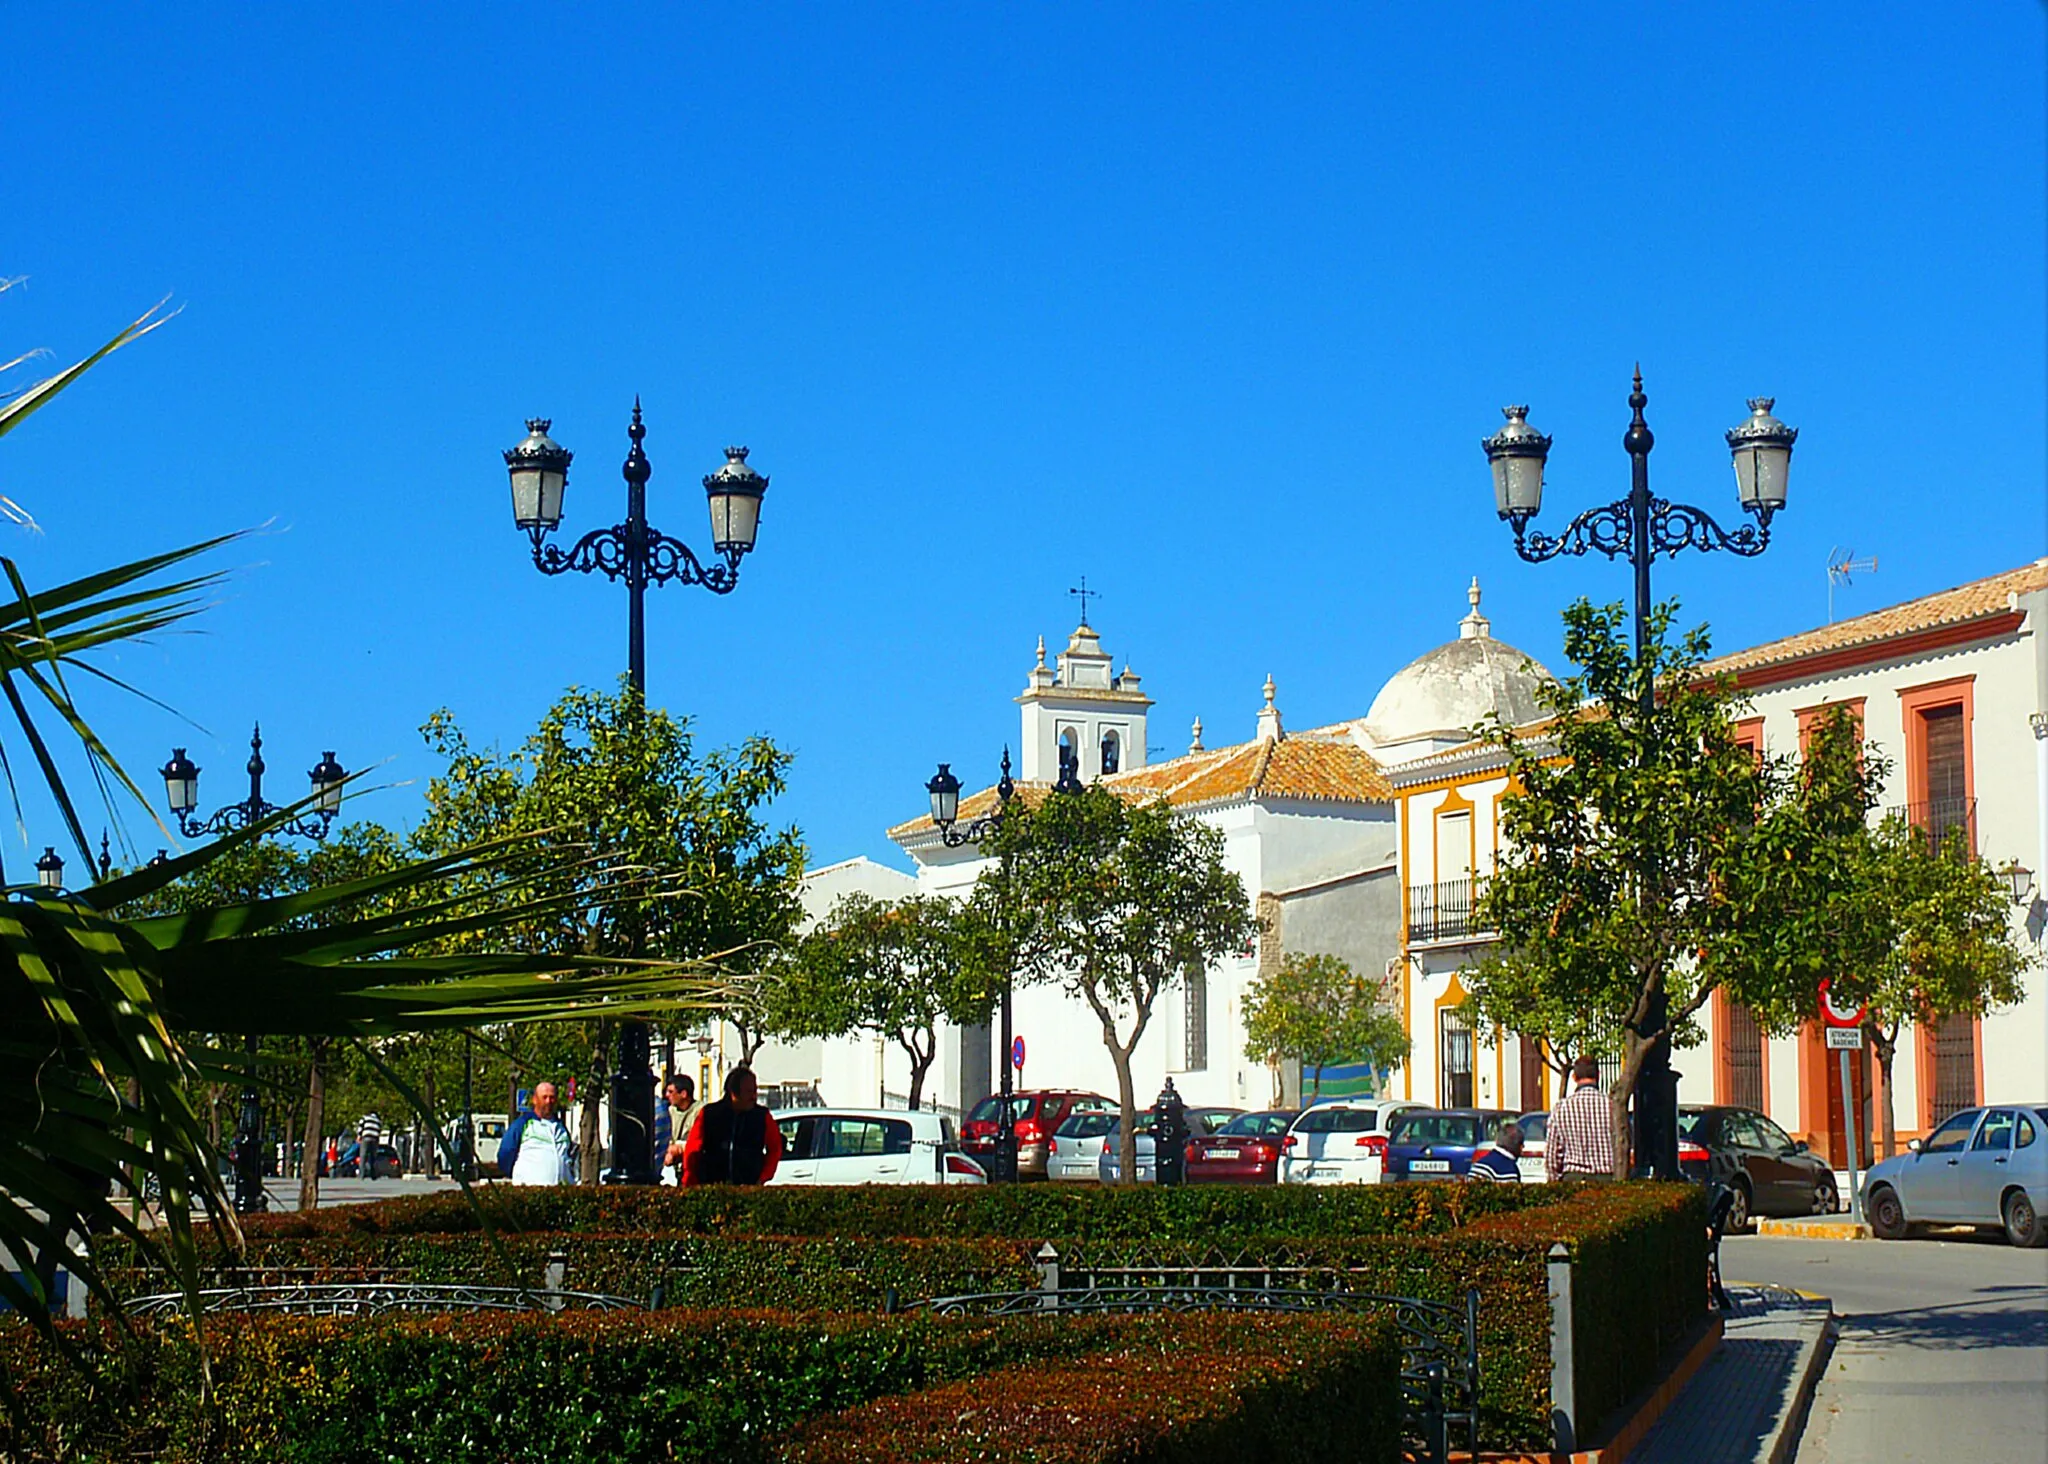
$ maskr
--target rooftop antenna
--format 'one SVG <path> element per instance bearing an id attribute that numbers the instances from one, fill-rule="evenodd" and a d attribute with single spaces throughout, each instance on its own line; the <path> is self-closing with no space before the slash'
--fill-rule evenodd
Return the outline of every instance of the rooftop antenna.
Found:
<path id="1" fill-rule="evenodd" d="M 1079 588 L 1070 588 L 1068 593 L 1080 600 L 1080 626 L 1089 628 L 1088 611 L 1088 601 L 1091 597 L 1100 598 L 1100 592 L 1090 590 L 1087 586 L 1086 576 L 1082 575 Z"/>
<path id="2" fill-rule="evenodd" d="M 1851 585 L 1853 572 L 1875 572 L 1878 567 L 1878 558 L 1874 555 L 1865 560 L 1856 560 L 1854 550 L 1837 547 L 1830 551 L 1826 569 L 1828 589 L 1828 624 L 1834 621 L 1834 591 L 1838 584 L 1846 588 Z"/>

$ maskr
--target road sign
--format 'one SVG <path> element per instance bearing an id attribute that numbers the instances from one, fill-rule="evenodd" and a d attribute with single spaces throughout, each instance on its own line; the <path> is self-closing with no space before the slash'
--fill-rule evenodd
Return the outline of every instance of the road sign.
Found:
<path id="1" fill-rule="evenodd" d="M 1861 1028 L 1868 1008 L 1860 1004 L 1853 1006 L 1832 994 L 1829 981 L 1824 978 L 1820 984 L 1820 1009 L 1824 1024 L 1830 1028 Z"/>
<path id="2" fill-rule="evenodd" d="M 1861 1050 L 1864 1046 L 1863 1033 L 1860 1027 L 1840 1027 L 1830 1026 L 1826 1031 L 1826 1049 L 1841 1051 Z"/>
<path id="3" fill-rule="evenodd" d="M 1025 1067 L 1026 1047 L 1024 1036 L 1020 1035 L 1014 1036 L 1011 1047 L 1011 1061 L 1013 1066 L 1020 1071 Z"/>

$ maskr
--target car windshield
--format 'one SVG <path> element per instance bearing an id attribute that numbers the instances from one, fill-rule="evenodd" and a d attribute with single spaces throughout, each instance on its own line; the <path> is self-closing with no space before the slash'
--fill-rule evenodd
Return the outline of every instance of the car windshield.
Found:
<path id="1" fill-rule="evenodd" d="M 1379 1115 L 1376 1110 L 1338 1107 L 1325 1107 L 1309 1110 L 1296 1121 L 1295 1131 L 1305 1133 L 1350 1132 L 1377 1132 L 1379 1127 Z"/>
<path id="2" fill-rule="evenodd" d="M 1700 1136 L 1708 1127 L 1709 1114 L 1700 1110 L 1682 1110 L 1678 1122 L 1680 1138 L 1693 1142 L 1702 1142 Z"/>
<path id="3" fill-rule="evenodd" d="M 1237 1137 L 1251 1137 L 1284 1135 L 1294 1118 L 1294 1114 L 1283 1112 L 1242 1114 L 1232 1119 L 1217 1131 L 1218 1136 Z"/>
<path id="4" fill-rule="evenodd" d="M 998 1121 L 1001 1101 L 999 1095 L 982 1099 L 970 1112 L 967 1121 L 993 1123 Z M 1020 1121 L 1030 1117 L 1036 1112 L 1037 1098 L 1025 1095 L 1017 1095 L 1010 1098 L 1012 1121 Z"/>
<path id="5" fill-rule="evenodd" d="M 1057 1131 L 1057 1136 L 1065 1138 L 1092 1138 L 1101 1136 L 1115 1127 L 1117 1117 L 1113 1114 L 1088 1112 L 1073 1114 L 1062 1123 Z"/>
<path id="6" fill-rule="evenodd" d="M 1491 1125 L 1489 1120 L 1473 1115 L 1429 1112 L 1403 1114 L 1396 1125 L 1394 1141 L 1404 1144 L 1478 1145 L 1483 1142 Z"/>
<path id="7" fill-rule="evenodd" d="M 1522 1130 L 1526 1141 L 1539 1142 L 1546 1140 L 1548 1115 L 1544 1112 L 1535 1112 L 1524 1115 L 1517 1120 L 1517 1124 Z"/>

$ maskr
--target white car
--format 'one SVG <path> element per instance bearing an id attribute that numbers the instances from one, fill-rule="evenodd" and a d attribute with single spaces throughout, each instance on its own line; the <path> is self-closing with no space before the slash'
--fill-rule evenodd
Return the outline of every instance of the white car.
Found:
<path id="1" fill-rule="evenodd" d="M 1093 1182 L 1099 1179 L 1099 1164 L 1106 1139 L 1117 1125 L 1117 1112 L 1090 1112 L 1071 1113 L 1054 1134 L 1047 1162 L 1048 1180 L 1086 1181 Z"/>
<path id="2" fill-rule="evenodd" d="M 953 1122 L 939 1114 L 925 1111 L 819 1108 L 795 1110 L 775 1116 L 783 1138 L 784 1152 L 770 1184 L 856 1185 L 865 1184 L 985 1184 L 988 1176 L 980 1164 L 961 1152 Z"/>
<path id="3" fill-rule="evenodd" d="M 1281 1183 L 1377 1183 L 1382 1180 L 1389 1128 L 1395 1115 L 1429 1106 L 1413 1101 L 1379 1099 L 1345 1099 L 1316 1104 L 1300 1113 L 1282 1141 L 1279 1178 Z"/>

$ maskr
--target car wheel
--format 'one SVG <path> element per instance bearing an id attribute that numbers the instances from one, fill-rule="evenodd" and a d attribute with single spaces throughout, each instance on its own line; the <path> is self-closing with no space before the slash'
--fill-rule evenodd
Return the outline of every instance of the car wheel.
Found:
<path id="1" fill-rule="evenodd" d="M 1867 1196 L 1866 1205 L 1868 1220 L 1874 1235 L 1882 1240 L 1898 1240 L 1906 1238 L 1909 1232 L 1902 1205 L 1895 1191 L 1887 1186 L 1879 1186 Z"/>
<path id="2" fill-rule="evenodd" d="M 1726 1225 L 1726 1233 L 1744 1233 L 1750 1229 L 1752 1216 L 1750 1192 L 1746 1181 L 1738 1177 L 1729 1187 L 1730 1199 Z"/>
<path id="3" fill-rule="evenodd" d="M 2014 1247 L 2039 1248 L 2048 1245 L 2048 1227 L 2044 1225 L 2026 1192 L 2015 1190 L 2006 1197 L 2001 1210 L 2006 1238 Z"/>
<path id="4" fill-rule="evenodd" d="M 1816 1179 L 1813 1198 L 1813 1210 L 1816 1215 L 1833 1215 L 1839 1210 L 1839 1195 L 1836 1183 L 1831 1173 Z"/>

